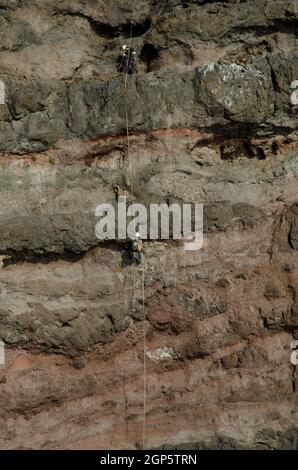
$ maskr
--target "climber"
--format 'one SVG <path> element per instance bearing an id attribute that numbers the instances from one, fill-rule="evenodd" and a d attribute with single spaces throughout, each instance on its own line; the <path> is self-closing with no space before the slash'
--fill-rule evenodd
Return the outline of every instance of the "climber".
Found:
<path id="1" fill-rule="evenodd" d="M 144 246 L 142 241 L 140 237 L 140 233 L 136 231 L 135 238 L 132 243 L 132 253 L 133 259 L 137 264 L 141 264 L 143 260 L 143 252 Z"/>
<path id="2" fill-rule="evenodd" d="M 123 53 L 119 57 L 117 61 L 117 68 L 119 72 L 124 73 L 131 74 L 129 75 L 136 73 L 135 60 L 136 52 L 130 47 L 126 45 L 124 45 L 122 49 L 123 49 Z"/>

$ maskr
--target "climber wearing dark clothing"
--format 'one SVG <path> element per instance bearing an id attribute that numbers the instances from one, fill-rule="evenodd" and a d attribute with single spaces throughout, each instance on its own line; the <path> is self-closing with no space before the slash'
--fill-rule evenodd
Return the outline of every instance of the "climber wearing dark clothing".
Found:
<path id="1" fill-rule="evenodd" d="M 143 243 L 140 237 L 140 235 L 137 231 L 136 236 L 137 237 L 133 240 L 132 245 L 132 255 L 134 262 L 138 263 L 136 264 L 141 264 L 143 260 L 143 250 L 144 248 Z"/>
<path id="2" fill-rule="evenodd" d="M 117 63 L 117 68 L 119 72 L 124 73 L 131 74 L 129 75 L 136 73 L 135 60 L 136 52 L 130 47 L 125 45 L 124 47 L 123 45 L 123 52 L 121 56 L 119 56 Z"/>

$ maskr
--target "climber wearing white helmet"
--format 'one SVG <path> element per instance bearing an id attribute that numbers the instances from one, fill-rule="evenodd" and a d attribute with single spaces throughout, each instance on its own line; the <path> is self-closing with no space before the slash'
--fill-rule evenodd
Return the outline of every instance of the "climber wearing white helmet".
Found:
<path id="1" fill-rule="evenodd" d="M 118 57 L 117 65 L 118 71 L 122 73 L 126 73 L 132 75 L 130 74 L 136 73 L 135 60 L 136 53 L 133 48 L 130 47 L 126 45 L 122 46 L 123 51 L 122 55 Z"/>
<path id="2" fill-rule="evenodd" d="M 133 259 L 137 264 L 141 264 L 141 263 L 143 260 L 143 252 L 144 246 L 142 241 L 140 237 L 140 233 L 138 232 L 135 233 L 135 238 L 132 243 L 132 253 Z"/>

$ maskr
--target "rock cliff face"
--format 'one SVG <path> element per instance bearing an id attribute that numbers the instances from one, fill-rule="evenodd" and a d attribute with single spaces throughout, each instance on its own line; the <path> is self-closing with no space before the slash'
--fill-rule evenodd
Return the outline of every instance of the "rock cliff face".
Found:
<path id="1" fill-rule="evenodd" d="M 298 338 L 298 147 L 297 142 L 298 102 L 296 86 L 298 82 L 297 0 L 41 0 L 0 0 L 0 77 L 6 98 L 0 106 L 0 336 L 6 344 L 6 364 L 0 367 L 0 449 L 265 448 L 298 448 L 297 369 L 291 362 L 291 342 Z M 115 191 L 137 202 L 204 203 L 204 248 L 187 252 L 179 241 L 145 241 L 145 264 L 135 268 L 129 260 L 127 242 L 100 242 L 95 235 L 95 207 L 102 202 L 116 204 Z M 122 46 L 129 42 L 133 19 L 131 45 L 137 52 L 137 74 L 126 77 L 115 68 Z M 125 103 L 131 138 L 128 152 Z"/>

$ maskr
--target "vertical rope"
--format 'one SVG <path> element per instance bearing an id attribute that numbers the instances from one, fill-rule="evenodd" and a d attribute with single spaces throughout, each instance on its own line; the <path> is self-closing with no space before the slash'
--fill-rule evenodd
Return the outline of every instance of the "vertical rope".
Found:
<path id="1" fill-rule="evenodd" d="M 130 178 L 130 190 L 133 199 L 133 166 L 131 158 L 130 145 L 129 121 L 128 112 L 128 100 L 127 87 L 128 71 L 129 65 L 130 55 L 128 55 L 126 63 L 125 77 L 124 82 L 124 91 L 125 113 L 126 127 L 127 149 L 128 159 Z M 136 5 L 136 0 L 134 0 L 131 18 L 131 24 L 129 42 L 128 44 L 129 50 L 131 49 L 133 29 L 134 14 Z"/>
<path id="2" fill-rule="evenodd" d="M 133 5 L 132 13 L 131 18 L 131 26 L 130 31 L 129 44 L 129 48 L 131 47 L 132 39 L 133 29 L 133 25 L 134 15 L 136 4 L 136 0 L 134 0 Z M 125 84 L 125 92 L 127 88 L 127 83 L 128 69 L 129 61 L 129 57 L 128 55 L 126 67 Z"/>
<path id="3" fill-rule="evenodd" d="M 146 448 L 146 401 L 147 397 L 146 395 L 147 388 L 146 353 L 146 324 L 145 319 L 146 321 L 145 314 L 145 267 L 143 264 L 142 275 L 142 307 L 143 329 L 143 450 L 147 449 Z"/>
<path id="4" fill-rule="evenodd" d="M 143 451 L 145 449 L 146 441 L 146 391 L 147 387 L 146 366 L 146 335 L 145 312 L 145 268 L 143 264 L 142 269 L 142 307 L 143 329 L 143 417 L 142 440 Z M 126 129 L 127 147 L 128 163 L 130 178 L 130 189 L 132 200 L 134 199 L 134 179 L 133 163 L 131 158 L 130 137 L 129 126 L 128 105 L 127 82 L 130 56 L 128 54 L 126 65 L 124 85 L 124 99 L 125 111 Z M 129 52 L 131 48 L 133 29 L 133 23 L 136 4 L 136 0 L 134 0 L 131 19 L 131 25 L 129 43 Z M 136 268 L 134 263 L 133 268 L 133 299 L 132 306 L 135 307 L 136 293 Z M 125 354 L 124 359 L 125 361 Z"/>

